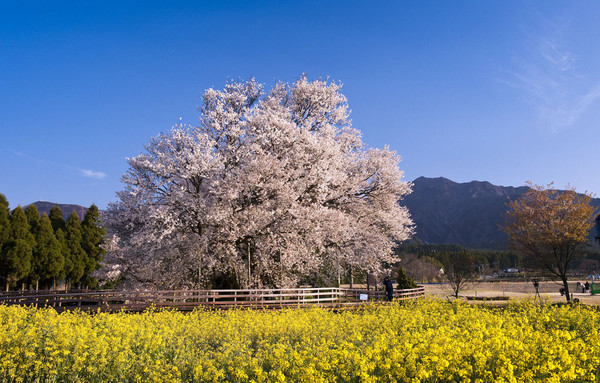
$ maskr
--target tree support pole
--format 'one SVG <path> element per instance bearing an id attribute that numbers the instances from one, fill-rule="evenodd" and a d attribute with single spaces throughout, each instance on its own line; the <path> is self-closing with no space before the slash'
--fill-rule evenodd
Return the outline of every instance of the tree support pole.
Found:
<path id="1" fill-rule="evenodd" d="M 248 284 L 247 288 L 249 289 L 250 288 L 251 272 L 251 259 L 250 246 L 249 241 L 247 246 L 248 258 Z"/>

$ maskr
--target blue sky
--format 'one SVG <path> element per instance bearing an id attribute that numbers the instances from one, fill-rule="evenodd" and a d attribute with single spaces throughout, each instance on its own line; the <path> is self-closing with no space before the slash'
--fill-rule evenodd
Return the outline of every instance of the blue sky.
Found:
<path id="1" fill-rule="evenodd" d="M 199 100 L 205 88 L 222 88 L 228 79 L 253 77 L 269 86 L 277 81 L 292 82 L 303 72 L 313 79 L 327 77 L 344 84 L 343 92 L 349 99 L 354 127 L 363 131 L 363 140 L 371 147 L 389 146 L 403 157 L 401 167 L 409 181 L 421 176 L 449 178 L 458 182 L 484 180 L 501 185 L 519 186 L 529 180 L 542 185 L 553 181 L 561 188 L 569 184 L 600 195 L 598 147 L 600 140 L 600 1 L 445 1 L 433 2 L 410 1 L 279 1 L 154 2 L 150 1 L 0 1 L 0 190 L 14 207 L 39 200 L 105 207 L 121 188 L 120 177 L 127 169 L 126 158 L 139 154 L 149 139 L 180 121 L 197 125 Z"/>

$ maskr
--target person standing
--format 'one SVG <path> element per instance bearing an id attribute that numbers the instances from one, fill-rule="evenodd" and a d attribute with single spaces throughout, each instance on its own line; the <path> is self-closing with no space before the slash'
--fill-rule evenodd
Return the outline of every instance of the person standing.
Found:
<path id="1" fill-rule="evenodd" d="M 384 284 L 388 301 L 390 301 L 390 303 L 393 299 L 393 285 L 390 279 L 386 277 L 385 279 L 384 277 Z"/>

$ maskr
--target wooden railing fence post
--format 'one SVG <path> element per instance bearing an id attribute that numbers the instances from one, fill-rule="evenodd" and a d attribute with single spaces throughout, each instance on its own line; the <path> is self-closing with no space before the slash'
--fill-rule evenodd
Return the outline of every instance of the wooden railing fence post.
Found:
<path id="1" fill-rule="evenodd" d="M 361 302 L 360 295 L 364 293 L 369 294 L 370 301 L 385 301 L 385 294 L 381 291 L 366 291 L 358 289 L 345 289 L 337 287 L 323 288 L 310 288 L 300 287 L 281 289 L 214 290 L 194 290 L 186 291 L 182 290 L 126 292 L 109 291 L 85 292 L 80 290 L 64 291 L 14 292 L 0 295 L 0 302 L 18 305 L 34 304 L 38 307 L 43 305 L 55 307 L 59 311 L 76 308 L 92 309 L 95 305 L 103 311 L 109 311 L 117 305 L 123 309 L 136 311 L 144 309 L 152 304 L 156 304 L 162 307 L 171 307 L 186 310 L 200 306 L 211 308 L 222 309 L 238 307 L 265 308 L 305 307 L 311 305 L 327 307 L 358 306 Z M 395 299 L 400 300 L 417 299 L 425 295 L 423 286 L 415 289 L 399 290 L 395 292 Z"/>

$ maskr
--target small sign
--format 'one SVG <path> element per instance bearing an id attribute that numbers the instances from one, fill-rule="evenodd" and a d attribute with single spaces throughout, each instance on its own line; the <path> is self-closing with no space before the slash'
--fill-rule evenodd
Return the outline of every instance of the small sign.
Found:
<path id="1" fill-rule="evenodd" d="M 359 300 L 360 299 L 362 301 L 367 301 L 368 299 L 368 294 L 360 294 Z"/>

